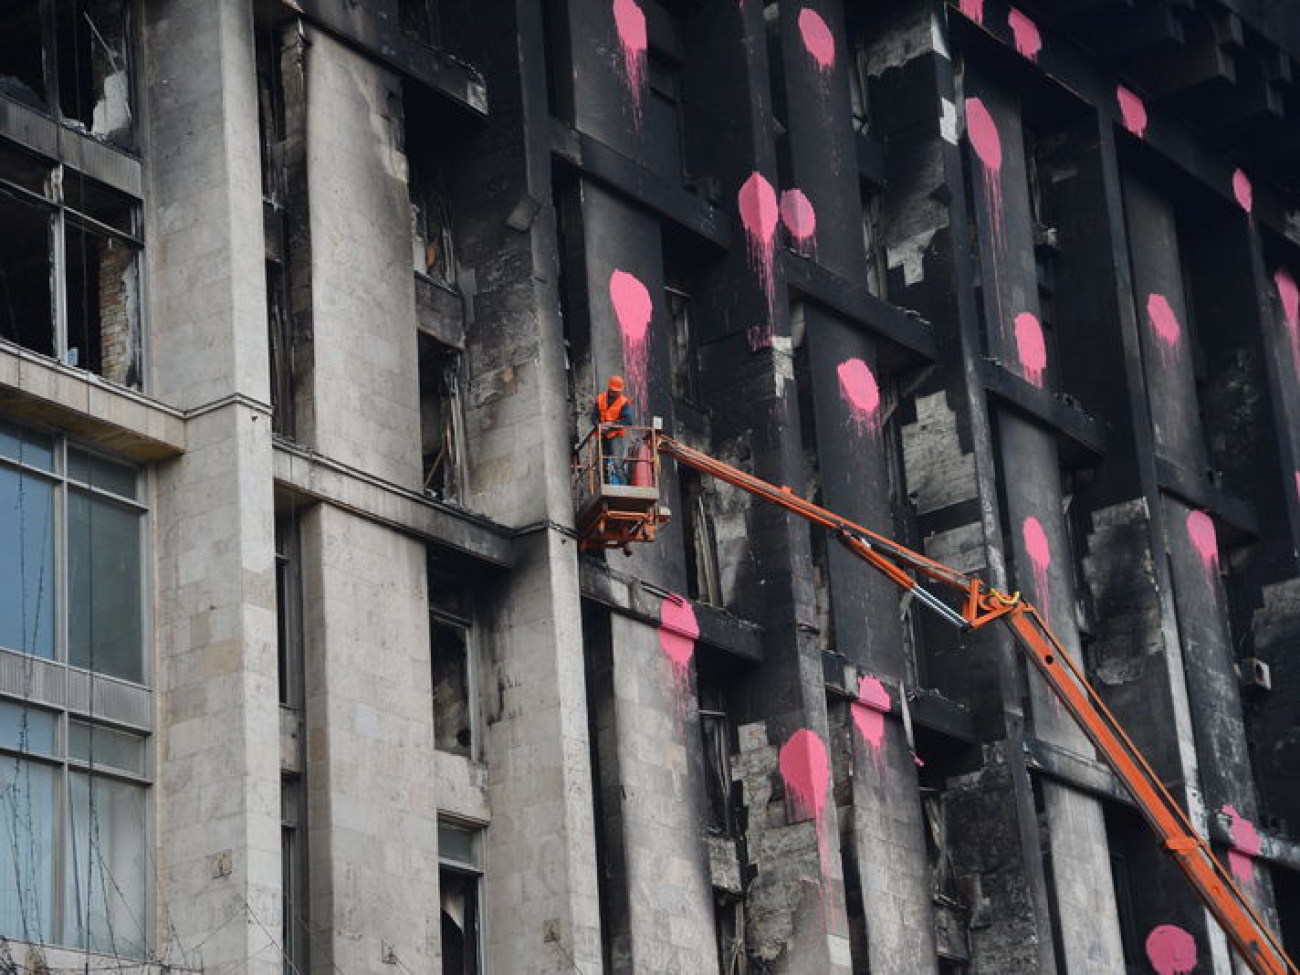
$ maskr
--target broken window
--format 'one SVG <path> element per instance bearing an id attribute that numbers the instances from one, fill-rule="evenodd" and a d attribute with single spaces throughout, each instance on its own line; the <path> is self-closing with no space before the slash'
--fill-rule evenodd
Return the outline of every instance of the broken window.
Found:
<path id="1" fill-rule="evenodd" d="M 448 196 L 441 168 L 417 142 L 414 146 L 408 144 L 410 163 L 410 203 L 412 234 L 412 253 L 413 269 L 437 283 L 453 289 L 456 285 L 456 270 Z"/>
<path id="2" fill-rule="evenodd" d="M 706 798 L 706 828 L 711 832 L 725 836 L 736 836 L 738 832 L 733 797 L 731 758 L 733 747 L 734 729 L 727 710 L 726 679 L 721 669 L 702 656 L 697 659 L 697 688 L 702 736 Z"/>
<path id="3" fill-rule="evenodd" d="M 0 140 L 0 225 L 7 229 L 0 242 L 0 336 L 38 353 L 49 355 L 123 385 L 139 388 L 141 355 L 139 266 L 140 244 L 135 232 L 137 211 L 136 201 L 61 165 L 46 162 Z"/>
<path id="4" fill-rule="evenodd" d="M 442 343 L 422 332 L 419 336 L 419 359 L 423 484 L 425 493 L 444 501 L 458 501 L 462 494 L 463 453 L 465 441 L 461 381 L 461 356 L 460 351 Z"/>
<path id="5" fill-rule="evenodd" d="M 665 290 L 672 329 L 670 349 L 672 370 L 672 390 L 674 398 L 690 402 L 699 402 L 697 351 L 696 340 L 693 332 L 690 311 L 690 295 L 680 287 L 667 285 Z"/>
<path id="6" fill-rule="evenodd" d="M 475 693 L 476 676 L 471 635 L 471 610 L 468 595 L 457 575 L 455 567 L 442 564 L 431 552 L 427 562 L 435 746 L 438 750 L 473 758 L 476 720 Z"/>
<path id="7" fill-rule="evenodd" d="M 0 21 L 5 27 L 0 33 L 0 94 L 42 111 L 48 109 L 48 87 L 45 75 L 45 60 L 43 56 L 43 4 L 25 0 L 0 0 Z"/>
<path id="8" fill-rule="evenodd" d="M 692 600 L 716 606 L 722 606 L 722 598 L 717 545 L 708 492 L 700 474 L 689 469 L 679 468 L 679 479 L 684 516 L 683 531 L 686 549 L 687 593 Z"/>
<path id="9" fill-rule="evenodd" d="M 279 703 L 287 707 L 300 707 L 302 700 L 302 628 L 298 521 L 295 511 L 284 514 L 277 514 L 275 522 L 277 619 L 277 644 Z"/>
<path id="10" fill-rule="evenodd" d="M 282 877 L 281 935 L 283 975 L 295 975 L 306 970 L 309 956 L 307 911 L 306 828 L 302 779 L 297 776 L 286 776 L 281 782 L 281 806 L 282 826 L 281 843 Z"/>
<path id="11" fill-rule="evenodd" d="M 130 67 L 130 42 L 133 7 L 131 0 L 0 0 L 0 22 L 6 26 L 0 41 L 0 93 L 45 113 L 56 107 L 62 120 L 75 128 L 123 148 L 133 149 L 132 85 Z"/>
<path id="12" fill-rule="evenodd" d="M 438 829 L 442 964 L 441 975 L 480 975 L 482 958 L 480 889 L 482 877 L 482 830 L 441 819 Z"/>

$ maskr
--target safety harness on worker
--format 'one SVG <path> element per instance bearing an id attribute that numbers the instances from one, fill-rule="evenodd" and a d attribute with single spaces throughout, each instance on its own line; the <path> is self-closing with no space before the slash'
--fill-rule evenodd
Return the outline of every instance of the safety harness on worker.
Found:
<path id="1" fill-rule="evenodd" d="M 626 436 L 625 428 L 617 425 L 621 419 L 624 410 L 631 401 L 621 392 L 617 393 L 612 401 L 609 400 L 609 394 L 607 390 L 599 394 L 596 401 L 597 410 L 602 430 L 602 436 L 607 439 Z"/>

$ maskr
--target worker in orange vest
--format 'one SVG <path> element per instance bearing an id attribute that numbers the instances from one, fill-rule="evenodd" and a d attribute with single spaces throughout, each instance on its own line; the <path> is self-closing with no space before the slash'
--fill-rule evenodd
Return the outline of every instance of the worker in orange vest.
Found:
<path id="1" fill-rule="evenodd" d="M 634 423 L 634 414 L 631 401 L 625 394 L 625 381 L 620 375 L 610 375 L 607 381 L 607 389 L 596 397 L 592 410 L 592 422 L 600 431 L 602 452 L 605 458 L 605 477 L 607 482 L 613 484 L 626 484 L 625 456 L 627 449 L 627 427 Z"/>

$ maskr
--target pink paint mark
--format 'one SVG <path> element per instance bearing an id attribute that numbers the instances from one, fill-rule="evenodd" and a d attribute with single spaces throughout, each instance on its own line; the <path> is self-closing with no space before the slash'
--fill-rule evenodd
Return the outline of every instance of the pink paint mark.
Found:
<path id="1" fill-rule="evenodd" d="M 859 679 L 857 700 L 850 705 L 851 714 L 854 725 L 863 741 L 872 750 L 874 763 L 880 770 L 883 760 L 881 749 L 883 743 L 885 726 L 885 715 L 890 710 L 892 703 L 890 696 L 880 681 L 873 677 L 864 676 Z"/>
<path id="2" fill-rule="evenodd" d="M 1295 471 L 1295 482 L 1297 497 L 1300 498 L 1300 471 Z"/>
<path id="3" fill-rule="evenodd" d="M 1248 176 L 1239 168 L 1234 170 L 1232 177 L 1232 185 L 1234 196 L 1243 211 L 1248 215 L 1252 213 L 1253 199 L 1253 188 Z"/>
<path id="4" fill-rule="evenodd" d="M 1147 956 L 1157 975 L 1190 975 L 1194 970 L 1198 961 L 1195 942 L 1191 935 L 1177 926 L 1166 924 L 1154 928 L 1146 939 L 1145 948 Z"/>
<path id="5" fill-rule="evenodd" d="M 1201 561 L 1208 581 L 1212 580 L 1219 568 L 1219 558 L 1216 529 L 1213 520 L 1205 511 L 1189 511 L 1186 520 L 1186 527 L 1189 538 Z"/>
<path id="6" fill-rule="evenodd" d="M 1230 820 L 1229 833 L 1233 846 L 1228 853 L 1229 865 L 1234 877 L 1243 885 L 1253 885 L 1254 877 L 1254 858 L 1260 852 L 1262 841 L 1254 825 L 1244 817 L 1231 805 L 1225 805 L 1220 809 Z"/>
<path id="7" fill-rule="evenodd" d="M 1003 158 L 1000 138 L 996 124 L 986 107 L 980 99 L 971 97 L 965 100 L 968 138 L 982 166 L 985 194 L 993 224 L 994 264 L 999 260 L 997 254 L 1003 250 L 1003 208 L 1000 175 Z"/>
<path id="8" fill-rule="evenodd" d="M 852 410 L 852 420 L 860 435 L 878 432 L 881 424 L 879 412 L 881 400 L 878 384 L 871 370 L 865 361 L 857 357 L 846 360 L 836 368 L 841 392 Z"/>
<path id="9" fill-rule="evenodd" d="M 959 4 L 959 8 L 962 14 L 976 23 L 982 24 L 984 13 L 984 0 L 960 0 Z"/>
<path id="10" fill-rule="evenodd" d="M 1148 120 L 1145 105 L 1141 98 L 1124 86 L 1117 86 L 1116 93 L 1123 123 L 1126 129 L 1139 138 L 1143 138 L 1146 130 Z"/>
<path id="11" fill-rule="evenodd" d="M 1022 522 L 1022 537 L 1025 549 L 1033 568 L 1036 601 L 1041 614 L 1047 619 L 1050 612 L 1050 581 L 1049 570 L 1052 562 L 1050 544 L 1041 522 L 1035 516 L 1029 516 Z"/>
<path id="12" fill-rule="evenodd" d="M 642 96 L 645 80 L 648 43 L 645 14 L 635 0 L 613 0 L 613 13 L 623 57 L 625 78 L 632 101 L 633 115 L 637 129 L 641 126 L 642 108 Z"/>
<path id="13" fill-rule="evenodd" d="M 624 364 L 628 382 L 628 394 L 636 409 L 643 411 L 647 405 L 648 345 L 649 328 L 653 315 L 653 303 L 645 286 L 634 274 L 616 269 L 610 276 L 609 293 L 622 337 Z"/>
<path id="14" fill-rule="evenodd" d="M 1013 6 L 1010 11 L 1008 17 L 1008 23 L 1012 31 L 1014 43 L 1017 52 L 1031 61 L 1035 61 L 1042 48 L 1041 36 L 1037 26 L 1034 21 Z"/>
<path id="15" fill-rule="evenodd" d="M 1150 293 L 1147 302 L 1147 313 L 1152 329 L 1166 350 L 1175 350 L 1180 346 L 1182 335 L 1180 323 L 1167 298 L 1162 294 Z"/>
<path id="16" fill-rule="evenodd" d="M 679 715 L 684 718 L 686 705 L 690 695 L 690 667 L 700 630 L 692 606 L 688 600 L 678 595 L 670 595 L 663 600 L 660 609 L 660 625 L 658 631 L 660 647 L 671 664 L 677 696 Z"/>
<path id="17" fill-rule="evenodd" d="M 815 824 L 824 890 L 829 888 L 831 875 L 830 847 L 825 814 L 830 781 L 829 761 L 825 744 L 814 731 L 799 728 L 780 749 L 778 760 L 779 769 L 787 792 L 793 821 L 812 818 Z"/>
<path id="18" fill-rule="evenodd" d="M 1300 288 L 1288 269 L 1280 267 L 1275 273 L 1273 278 L 1279 297 L 1283 314 L 1283 322 L 1290 340 L 1294 368 L 1300 372 Z"/>
<path id="19" fill-rule="evenodd" d="M 779 217 L 779 208 L 774 188 L 761 173 L 755 172 L 743 183 L 738 195 L 738 203 L 741 219 L 745 230 L 750 263 L 758 275 L 766 299 L 768 311 L 767 329 L 770 334 L 775 305 L 774 253 L 775 234 Z"/>
<path id="20" fill-rule="evenodd" d="M 806 254 L 815 253 L 816 216 L 814 207 L 804 192 L 796 188 L 782 192 L 780 200 L 780 216 L 799 252 Z"/>
<path id="21" fill-rule="evenodd" d="M 798 19 L 798 26 L 805 49 L 817 64 L 818 71 L 825 77 L 833 70 L 836 55 L 834 38 L 824 19 L 816 11 L 805 7 L 800 13 Z"/>
<path id="22" fill-rule="evenodd" d="M 1032 313 L 1024 312 L 1017 316 L 1014 323 L 1016 346 L 1024 377 L 1035 386 L 1042 388 L 1047 360 L 1047 354 L 1042 328 L 1037 318 Z"/>

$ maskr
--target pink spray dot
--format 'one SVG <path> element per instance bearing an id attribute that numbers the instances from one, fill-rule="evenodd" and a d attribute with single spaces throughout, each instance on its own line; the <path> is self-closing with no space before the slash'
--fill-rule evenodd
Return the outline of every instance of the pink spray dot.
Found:
<path id="1" fill-rule="evenodd" d="M 1297 497 L 1300 498 L 1300 471 L 1295 471 L 1295 485 L 1296 489 Z"/>
<path id="2" fill-rule="evenodd" d="M 864 676 L 859 679 L 858 698 L 850 706 L 853 723 L 864 743 L 872 749 L 874 762 L 879 766 L 881 761 L 880 750 L 884 739 L 885 715 L 892 706 L 891 698 L 881 682 L 873 677 Z"/>
<path id="3" fill-rule="evenodd" d="M 1254 877 L 1254 868 L 1253 859 L 1260 851 L 1262 843 L 1255 826 L 1248 820 L 1241 816 L 1233 805 L 1225 805 L 1220 809 L 1230 820 L 1229 833 L 1233 845 L 1228 854 L 1229 866 L 1235 878 L 1241 883 L 1247 885 L 1252 884 Z"/>
<path id="4" fill-rule="evenodd" d="M 828 880 L 831 875 L 830 846 L 825 813 L 830 780 L 829 760 L 825 744 L 814 731 L 799 728 L 781 748 L 778 757 L 778 766 L 790 801 L 791 811 L 796 820 L 812 818 L 815 824 L 822 876 Z"/>
<path id="5" fill-rule="evenodd" d="M 1167 298 L 1162 294 L 1150 293 L 1147 302 L 1147 314 L 1152 328 L 1163 346 L 1169 349 L 1176 349 L 1181 343 L 1181 326 Z"/>
<path id="6" fill-rule="evenodd" d="M 1147 113 L 1144 103 L 1140 97 L 1124 86 L 1117 86 L 1116 95 L 1123 123 L 1126 129 L 1139 138 L 1143 138 L 1147 125 Z"/>
<path id="7" fill-rule="evenodd" d="M 634 119 L 639 129 L 641 120 L 641 104 L 644 81 L 648 43 L 645 14 L 635 0 L 613 0 L 613 13 L 623 57 L 625 78 L 632 101 Z"/>
<path id="8" fill-rule="evenodd" d="M 1011 8 L 1008 17 L 1008 22 L 1012 31 L 1015 48 L 1024 57 L 1035 62 L 1042 47 L 1041 35 L 1035 22 L 1016 8 Z"/>
<path id="9" fill-rule="evenodd" d="M 1273 279 L 1277 290 L 1283 313 L 1283 322 L 1290 340 L 1294 368 L 1300 372 L 1300 288 L 1288 269 L 1280 267 L 1274 274 Z"/>
<path id="10" fill-rule="evenodd" d="M 1022 537 L 1025 549 L 1032 565 L 1035 587 L 1035 594 L 1039 609 L 1044 617 L 1048 615 L 1050 607 L 1050 581 L 1049 572 L 1052 560 L 1049 540 L 1040 521 L 1035 516 L 1027 516 L 1022 523 Z"/>
<path id="11" fill-rule="evenodd" d="M 658 638 L 661 649 L 671 664 L 680 710 L 684 718 L 685 703 L 690 691 L 689 680 L 691 662 L 700 630 L 691 603 L 682 596 L 670 595 L 663 600 L 660 609 L 660 624 L 658 630 Z"/>
<path id="12" fill-rule="evenodd" d="M 1232 186 L 1234 195 L 1242 210 L 1249 215 L 1252 211 L 1253 197 L 1252 185 L 1247 175 L 1239 168 L 1233 171 L 1232 180 Z"/>
<path id="13" fill-rule="evenodd" d="M 609 280 L 609 293 L 622 338 L 623 353 L 629 388 L 629 397 L 638 408 L 644 409 L 646 402 L 648 363 L 648 333 L 653 314 L 653 303 L 646 287 L 634 274 L 621 270 L 614 270 Z"/>
<path id="14" fill-rule="evenodd" d="M 968 138 L 982 166 L 982 180 L 993 226 L 994 265 L 997 261 L 997 252 L 1003 248 L 1003 211 L 1000 172 L 1003 159 L 1001 142 L 996 124 L 984 103 L 978 97 L 966 98 L 965 105 Z M 997 283 L 995 270 L 995 288 Z"/>
<path id="15" fill-rule="evenodd" d="M 1002 151 L 999 134 L 995 122 L 981 99 L 972 97 L 965 100 L 968 136 L 979 159 L 986 168 L 993 171 L 999 171 L 1002 163 Z"/>
<path id="16" fill-rule="evenodd" d="M 1216 529 L 1213 520 L 1205 511 L 1190 511 L 1186 518 L 1186 529 L 1190 540 L 1209 578 L 1218 569 L 1219 559 Z"/>
<path id="17" fill-rule="evenodd" d="M 833 36 L 824 19 L 816 11 L 805 7 L 800 13 L 798 19 L 798 26 L 805 49 L 816 63 L 820 72 L 827 73 L 833 68 L 835 60 L 835 45 Z"/>
<path id="18" fill-rule="evenodd" d="M 982 24 L 984 13 L 984 0 L 960 0 L 959 7 L 962 14 L 976 23 Z"/>
<path id="19" fill-rule="evenodd" d="M 852 418 L 860 433 L 876 432 L 880 425 L 879 410 L 881 401 L 878 384 L 871 370 L 865 361 L 857 357 L 846 360 L 836 368 L 841 392 L 852 411 Z"/>
<path id="20" fill-rule="evenodd" d="M 1042 387 L 1047 360 L 1047 354 L 1042 328 L 1037 318 L 1032 313 L 1026 312 L 1017 316 L 1014 323 L 1015 335 L 1018 356 L 1025 378 L 1035 386 Z"/>
<path id="21" fill-rule="evenodd" d="M 758 274 L 766 298 L 769 319 L 767 324 L 770 329 L 775 303 L 775 283 L 773 270 L 775 233 L 779 218 L 779 208 L 776 193 L 770 182 L 761 173 L 755 172 L 742 184 L 738 194 L 738 205 L 747 240 L 748 253 L 751 265 Z"/>
<path id="22" fill-rule="evenodd" d="M 1158 975 L 1190 975 L 1196 967 L 1198 959 L 1195 942 L 1191 935 L 1177 926 L 1166 924 L 1154 928 L 1146 939 L 1145 946 L 1146 953 L 1152 967 Z"/>
<path id="23" fill-rule="evenodd" d="M 803 191 L 796 188 L 783 192 L 780 199 L 780 216 L 791 236 L 801 251 L 811 250 L 815 242 L 816 222 L 815 211 L 811 202 Z"/>

